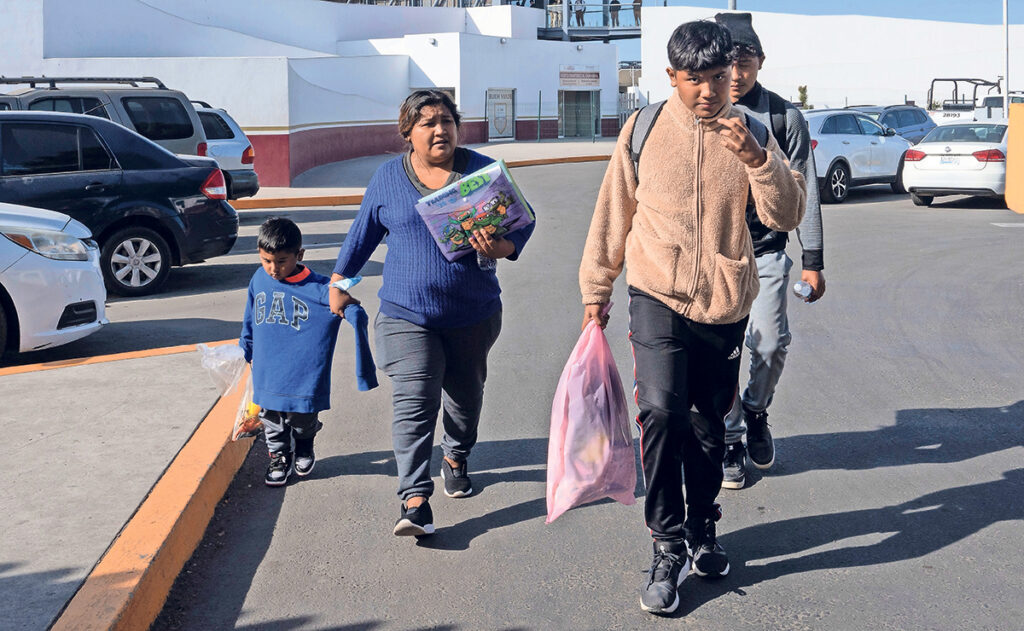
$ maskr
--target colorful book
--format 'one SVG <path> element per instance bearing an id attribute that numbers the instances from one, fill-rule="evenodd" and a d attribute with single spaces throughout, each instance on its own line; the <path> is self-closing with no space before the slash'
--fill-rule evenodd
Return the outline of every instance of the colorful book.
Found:
<path id="1" fill-rule="evenodd" d="M 468 238 L 477 230 L 482 230 L 494 236 L 502 236 L 535 222 L 534 212 L 516 184 L 503 160 L 499 160 L 419 200 L 415 207 L 447 260 L 453 261 L 474 251 Z"/>

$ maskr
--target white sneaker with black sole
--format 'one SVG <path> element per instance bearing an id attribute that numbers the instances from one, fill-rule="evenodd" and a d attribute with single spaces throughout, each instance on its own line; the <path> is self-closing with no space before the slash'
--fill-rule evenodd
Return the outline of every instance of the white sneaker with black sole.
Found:
<path id="1" fill-rule="evenodd" d="M 265 475 L 265 484 L 268 486 L 282 486 L 286 484 L 289 477 L 294 470 L 291 455 L 284 453 L 270 453 L 271 460 Z"/>

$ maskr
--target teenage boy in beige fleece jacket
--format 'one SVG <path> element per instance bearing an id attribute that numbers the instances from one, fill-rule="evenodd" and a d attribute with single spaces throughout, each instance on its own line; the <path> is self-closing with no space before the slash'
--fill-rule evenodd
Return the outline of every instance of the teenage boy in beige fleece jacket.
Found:
<path id="1" fill-rule="evenodd" d="M 710 21 L 681 24 L 668 43 L 668 74 L 673 91 L 650 131 L 635 175 L 629 149 L 635 115 L 622 129 L 599 194 L 580 267 L 580 284 L 584 306 L 584 324 L 595 318 L 604 327 L 601 307 L 610 300 L 613 284 L 625 262 L 629 296 L 630 338 L 633 350 L 642 464 L 646 488 L 645 519 L 655 541 L 651 573 L 642 593 L 641 607 L 653 613 L 669 614 L 679 606 L 678 586 L 691 568 L 700 576 L 723 576 L 729 572 L 728 558 L 716 539 L 715 523 L 721 515 L 715 500 L 721 487 L 724 449 L 724 417 L 737 393 L 740 348 L 750 307 L 758 291 L 758 276 L 745 215 L 749 192 L 762 223 L 775 230 L 792 231 L 801 220 L 806 203 L 803 177 L 791 171 L 776 142 L 769 138 L 767 150 L 761 147 L 732 108 L 730 96 L 732 42 L 727 30 Z"/>

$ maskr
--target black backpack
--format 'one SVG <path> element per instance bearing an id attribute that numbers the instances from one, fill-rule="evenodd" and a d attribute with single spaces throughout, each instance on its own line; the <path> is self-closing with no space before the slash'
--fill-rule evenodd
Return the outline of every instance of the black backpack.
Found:
<path id="1" fill-rule="evenodd" d="M 638 166 L 641 153 L 651 131 L 666 102 L 666 101 L 645 105 L 638 113 L 631 136 L 630 149 L 630 156 L 634 166 L 635 175 L 639 178 Z M 744 122 L 761 147 L 767 147 L 769 133 L 767 128 L 757 119 L 744 112 Z M 785 130 L 785 116 L 784 106 L 781 115 L 778 119 L 773 108 L 772 117 L 773 128 L 778 132 L 780 121 L 784 138 Z M 777 137 L 777 141 L 782 147 L 782 141 Z"/>

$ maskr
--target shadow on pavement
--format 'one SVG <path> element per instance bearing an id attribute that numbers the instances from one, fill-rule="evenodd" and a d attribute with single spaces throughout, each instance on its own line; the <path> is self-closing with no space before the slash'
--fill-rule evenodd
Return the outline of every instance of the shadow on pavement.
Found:
<path id="1" fill-rule="evenodd" d="M 893 193 L 889 185 L 884 184 L 878 185 L 861 186 L 849 189 L 847 198 L 840 204 L 821 203 L 823 207 L 840 208 L 846 206 L 871 203 L 878 203 L 902 200 L 909 200 L 908 194 L 899 194 Z"/>
<path id="2" fill-rule="evenodd" d="M 720 540 L 732 558 L 733 571 L 723 579 L 715 581 L 687 580 L 683 605 L 677 615 L 683 616 L 724 594 L 784 576 L 806 572 L 886 564 L 922 557 L 956 543 L 997 522 L 1024 519 L 1024 468 L 1006 471 L 1000 480 L 946 489 L 925 495 L 905 503 L 878 508 L 819 515 L 757 525 L 720 536 Z M 842 540 L 865 536 L 883 537 L 878 543 L 844 546 Z M 833 548 L 801 554 L 823 546 Z"/>
<path id="3" fill-rule="evenodd" d="M 369 631 L 379 628 L 383 623 L 379 621 L 366 621 L 352 624 L 326 627 L 315 624 L 318 618 L 317 616 L 301 616 L 292 618 L 248 625 L 234 626 L 235 631 L 287 631 L 307 629 L 316 629 L 320 631 Z M 450 627 L 442 627 L 443 630 Z"/>
<path id="4" fill-rule="evenodd" d="M 964 461 L 982 455 L 1024 445 L 1024 400 L 1005 407 L 954 409 L 942 408 L 897 410 L 895 425 L 868 431 L 800 435 L 775 439 L 776 449 L 780 456 L 777 464 L 768 472 L 769 476 L 789 475 L 817 470 L 861 470 L 929 463 L 951 463 Z"/>
<path id="5" fill-rule="evenodd" d="M 151 627 L 153 631 L 191 629 L 191 621 L 202 620 L 206 629 L 234 629 L 250 586 L 269 548 L 285 496 L 284 489 L 265 489 L 262 480 L 269 460 L 263 439 L 258 439 L 217 507 L 208 529 L 192 557 L 185 565 L 170 592 L 163 609 Z M 304 617 L 244 627 L 248 629 L 297 629 L 313 620 Z M 210 584 L 202 574 L 216 571 L 218 589 L 216 595 L 192 593 L 195 584 Z M 197 603 L 202 603 L 202 611 L 195 611 Z M 337 629 L 362 628 L 357 626 L 337 627 Z M 255 485 L 260 492 L 252 492 Z"/>
<path id="6" fill-rule="evenodd" d="M 83 578 L 77 577 L 71 580 L 70 575 L 80 575 L 80 570 L 75 568 L 65 568 L 34 572 L 18 573 L 24 562 L 0 562 L 0 617 L 9 628 L 46 628 L 60 606 L 60 602 L 51 602 L 54 594 L 67 594 L 62 598 L 70 598 Z M 14 551 L 8 550 L 8 554 Z"/>
<path id="7" fill-rule="evenodd" d="M 241 306 L 238 321 L 227 321 L 203 318 L 114 322 L 109 324 L 93 335 L 71 343 L 50 349 L 16 355 L 3 365 L 11 366 L 89 358 L 96 356 L 146 350 L 171 346 L 196 344 L 238 338 L 241 328 Z"/>
<path id="8" fill-rule="evenodd" d="M 956 196 L 952 197 L 939 197 L 935 199 L 929 208 L 940 209 L 1006 209 L 1007 206 L 1004 198 L 981 197 L 967 197 Z"/>
<path id="9" fill-rule="evenodd" d="M 335 222 L 355 219 L 358 212 L 357 208 L 347 207 L 333 208 L 288 208 L 244 210 L 238 213 L 240 226 L 259 226 L 268 219 L 274 217 L 282 217 L 289 218 L 301 225 L 306 225 L 314 223 Z"/>

